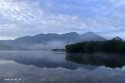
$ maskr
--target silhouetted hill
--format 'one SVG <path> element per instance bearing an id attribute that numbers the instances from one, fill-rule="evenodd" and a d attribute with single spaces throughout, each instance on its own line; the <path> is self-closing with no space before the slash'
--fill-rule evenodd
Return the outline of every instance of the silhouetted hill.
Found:
<path id="1" fill-rule="evenodd" d="M 42 43 L 46 43 L 50 41 L 57 41 L 58 40 L 66 42 L 71 42 L 76 41 L 76 40 L 79 36 L 79 34 L 72 32 L 73 33 L 69 33 L 63 34 L 61 35 L 52 33 L 44 34 L 40 34 L 33 36 L 27 36 L 19 38 L 18 38 L 15 40 L 13 41 L 17 43 L 29 44 Z"/>
<path id="2" fill-rule="evenodd" d="M 45 43 L 49 41 L 62 40 L 60 41 L 68 42 L 72 42 L 87 41 L 102 41 L 106 40 L 106 39 L 92 32 L 90 32 L 80 35 L 79 34 L 75 32 L 70 32 L 72 33 L 61 34 L 63 35 L 48 33 L 50 34 L 40 34 L 33 36 L 27 36 L 19 38 L 18 37 L 15 41 L 14 39 L 14 42 L 28 44 L 41 43 Z"/>
<path id="3" fill-rule="evenodd" d="M 98 35 L 93 32 L 88 32 L 81 35 L 81 40 L 84 41 L 105 41 L 106 39 L 105 38 L 100 36 L 101 35 Z"/>
<path id="4" fill-rule="evenodd" d="M 61 48 L 63 47 L 63 49 L 66 44 L 77 43 L 83 41 L 102 41 L 106 40 L 106 39 L 92 32 L 89 32 L 81 35 L 75 32 L 69 32 L 71 33 L 59 34 L 52 33 L 44 34 L 40 34 L 33 36 L 26 36 L 18 38 L 14 40 L 5 41 L 2 43 L 4 43 L 11 46 L 17 47 L 28 48 L 26 47 L 33 48 L 37 48 L 38 45 L 39 49 L 44 49 L 42 48 L 51 46 L 52 48 L 52 46 L 56 48 Z M 61 46 L 62 43 L 62 47 Z"/>

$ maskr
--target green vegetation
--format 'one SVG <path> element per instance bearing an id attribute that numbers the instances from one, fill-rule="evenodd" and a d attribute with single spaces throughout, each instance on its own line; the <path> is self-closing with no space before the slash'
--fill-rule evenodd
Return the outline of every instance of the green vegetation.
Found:
<path id="1" fill-rule="evenodd" d="M 97 41 L 85 42 L 69 45 L 66 46 L 66 58 L 67 60 L 83 64 L 96 65 L 103 65 L 105 66 L 114 68 L 115 67 L 121 67 L 125 65 L 125 41 L 121 40 L 123 39 L 119 39 L 113 38 L 115 39 L 104 41 Z"/>
<path id="2" fill-rule="evenodd" d="M 110 53 L 121 54 L 125 54 L 125 41 L 122 41 L 124 40 L 113 38 L 115 39 L 104 41 L 96 41 L 84 42 L 75 44 L 67 45 L 66 48 L 66 52 L 71 53 Z"/>

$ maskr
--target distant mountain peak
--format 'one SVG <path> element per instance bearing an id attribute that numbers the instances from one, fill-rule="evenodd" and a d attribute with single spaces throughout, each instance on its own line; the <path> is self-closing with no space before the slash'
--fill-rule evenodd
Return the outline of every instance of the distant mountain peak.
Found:
<path id="1" fill-rule="evenodd" d="M 78 35 L 78 33 L 76 32 L 68 32 L 70 33 L 61 34 L 64 35 Z"/>
<path id="2" fill-rule="evenodd" d="M 114 40 L 124 40 L 120 37 L 118 36 L 114 38 L 112 39 Z"/>
<path id="3" fill-rule="evenodd" d="M 45 35 L 57 35 L 59 34 L 53 33 L 48 33 Z"/>
<path id="4" fill-rule="evenodd" d="M 86 34 L 96 34 L 93 32 L 86 32 Z"/>
<path id="5" fill-rule="evenodd" d="M 69 38 L 74 38 L 72 39 L 79 37 L 80 35 L 78 33 L 74 32 L 69 32 L 71 33 L 66 33 L 61 35 L 61 36 Z"/>
<path id="6" fill-rule="evenodd" d="M 107 40 L 103 37 L 93 32 L 89 32 L 82 34 L 81 37 L 82 35 L 81 40 L 88 41 L 103 41 Z"/>

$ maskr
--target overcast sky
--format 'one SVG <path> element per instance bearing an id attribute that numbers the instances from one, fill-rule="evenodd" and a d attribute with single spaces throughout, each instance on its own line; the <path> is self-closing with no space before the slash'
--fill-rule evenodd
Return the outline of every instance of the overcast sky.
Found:
<path id="1" fill-rule="evenodd" d="M 74 32 L 83 33 L 91 31 L 95 32 L 103 36 L 108 37 L 119 36 L 124 38 L 125 36 L 125 0 L 0 0 L 0 39 L 12 39 L 18 37 L 29 35 L 33 35 L 41 33 L 59 33 Z"/>

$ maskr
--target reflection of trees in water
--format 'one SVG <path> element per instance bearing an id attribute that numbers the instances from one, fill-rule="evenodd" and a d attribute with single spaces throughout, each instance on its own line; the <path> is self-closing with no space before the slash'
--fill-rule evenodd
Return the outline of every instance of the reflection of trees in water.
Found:
<path id="1" fill-rule="evenodd" d="M 67 60 L 79 63 L 84 64 L 95 65 L 104 66 L 102 65 L 109 67 L 115 68 L 116 67 L 123 67 L 125 64 L 125 57 L 121 55 L 117 55 L 105 54 L 82 54 L 78 53 L 76 54 L 72 54 L 68 53 L 70 54 L 67 53 L 66 58 Z"/>

